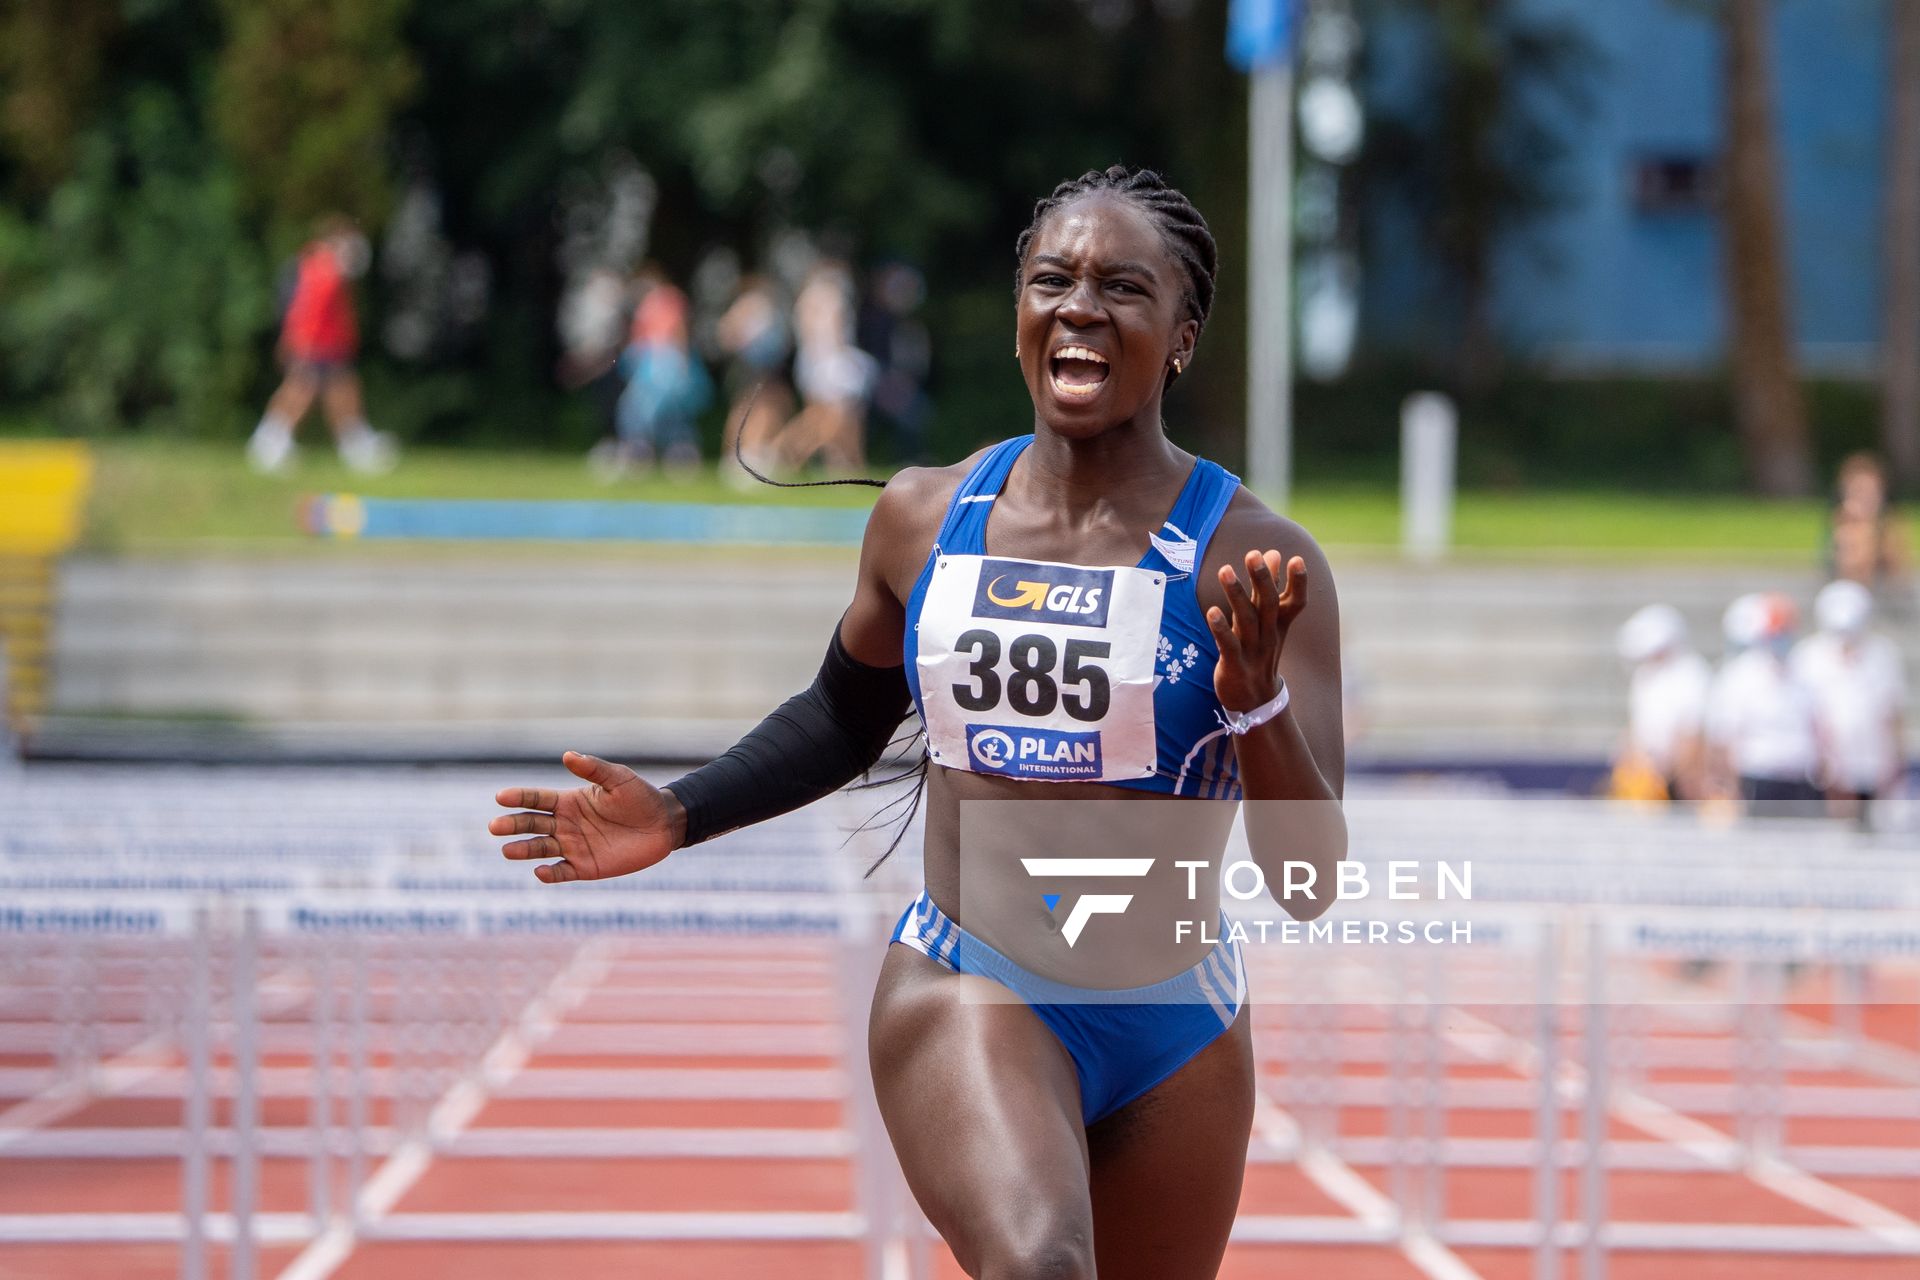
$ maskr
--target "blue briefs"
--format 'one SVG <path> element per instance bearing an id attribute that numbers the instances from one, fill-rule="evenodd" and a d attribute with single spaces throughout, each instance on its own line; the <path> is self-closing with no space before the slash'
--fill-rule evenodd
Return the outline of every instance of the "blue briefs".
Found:
<path id="1" fill-rule="evenodd" d="M 1185 972 L 1152 986 L 1112 990 L 1073 987 L 1033 974 L 961 928 L 922 892 L 906 910 L 890 939 L 922 953 L 952 971 L 992 979 L 1021 997 L 1067 1048 L 1079 1080 L 1084 1124 L 1093 1125 L 1160 1084 L 1230 1027 L 1246 998 L 1242 945 L 1236 940 L 1217 943 L 1206 958 Z M 1228 937 L 1223 916 L 1220 937 Z"/>

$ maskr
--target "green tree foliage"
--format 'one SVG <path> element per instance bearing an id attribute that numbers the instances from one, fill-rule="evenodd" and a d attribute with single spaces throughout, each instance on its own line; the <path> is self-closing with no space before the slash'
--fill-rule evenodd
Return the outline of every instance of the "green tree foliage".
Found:
<path id="1" fill-rule="evenodd" d="M 1228 266 L 1196 379 L 1185 380 L 1171 410 L 1190 442 L 1216 448 L 1238 439 L 1245 88 L 1221 58 L 1224 0 L 459 0 L 13 0 L 0 19 L 0 186 L 10 201 L 0 208 L 0 394 L 91 429 L 154 423 L 238 433 L 269 388 L 274 272 L 319 212 L 344 208 L 377 232 L 400 183 L 423 183 L 439 197 L 445 237 L 486 262 L 492 282 L 484 321 L 420 362 L 383 355 L 378 273 L 361 289 L 371 410 L 383 425 L 438 438 L 562 442 L 571 399 L 553 385 L 562 198 L 623 154 L 645 167 L 660 192 L 649 252 L 684 282 L 705 251 L 723 246 L 760 265 L 776 231 L 799 227 L 865 262 L 906 257 L 927 271 L 941 449 L 1021 429 L 1028 410 L 1011 358 L 1011 245 L 1036 200 L 1064 177 L 1118 160 L 1161 167 L 1213 218 Z"/>
<path id="2" fill-rule="evenodd" d="M 97 102 L 106 43 L 119 23 L 119 7 L 110 0 L 10 0 L 0 11 L 0 138 L 20 171 L 20 189 L 41 196 L 68 173 L 77 133 Z"/>
<path id="3" fill-rule="evenodd" d="M 415 66 L 402 41 L 402 23 L 409 0 L 221 0 L 227 35 L 218 56 L 212 111 L 223 142 L 245 179 L 249 195 L 262 206 L 279 247 L 290 248 L 318 216 L 338 210 L 376 228 L 388 209 L 392 118 L 415 84 Z"/>
<path id="4" fill-rule="evenodd" d="M 401 122 L 415 160 L 445 193 L 451 235 L 486 252 L 498 271 L 495 312 L 472 366 L 515 386 L 547 385 L 552 362 L 554 199 L 617 150 L 634 156 L 660 184 L 650 252 L 683 281 L 704 249 L 726 245 L 754 264 L 781 226 L 818 232 L 864 261 L 904 256 L 928 272 L 942 449 L 1024 428 L 1030 412 L 1011 359 L 1012 243 L 1036 200 L 1061 179 L 1119 160 L 1163 168 L 1213 220 L 1229 278 L 1199 358 L 1207 373 L 1183 388 L 1174 408 L 1208 448 L 1237 440 L 1240 399 L 1244 176 L 1244 83 L 1223 64 L 1224 3 L 1183 6 L 1151 0 L 1118 6 L 1122 22 L 1102 27 L 1079 0 L 653 0 L 642 6 L 598 0 L 473 0 L 414 8 L 407 40 L 423 71 L 420 92 Z"/>
<path id="5" fill-rule="evenodd" d="M 0 208 L 0 342 L 5 380 L 19 394 L 42 401 L 60 426 L 79 431 L 102 430 L 127 421 L 153 421 L 193 434 L 232 432 L 252 390 L 271 298 L 265 258 L 240 215 L 237 185 L 230 168 L 207 156 L 197 129 L 172 96 L 153 88 L 133 95 L 117 128 L 91 129 L 78 148 L 71 177 L 55 189 L 36 222 Z"/>

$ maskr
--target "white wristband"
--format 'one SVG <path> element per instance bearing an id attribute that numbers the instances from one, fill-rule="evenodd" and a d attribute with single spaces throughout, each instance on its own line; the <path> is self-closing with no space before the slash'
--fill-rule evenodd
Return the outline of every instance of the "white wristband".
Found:
<path id="1" fill-rule="evenodd" d="M 1290 698 L 1290 691 L 1282 679 L 1276 696 L 1266 703 L 1247 712 L 1227 714 L 1223 709 L 1216 713 L 1222 724 L 1229 732 L 1237 736 L 1243 735 L 1273 719 L 1287 708 Z"/>

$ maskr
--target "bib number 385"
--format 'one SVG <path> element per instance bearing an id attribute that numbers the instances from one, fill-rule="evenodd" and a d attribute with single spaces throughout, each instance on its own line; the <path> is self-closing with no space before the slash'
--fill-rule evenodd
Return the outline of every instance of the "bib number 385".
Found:
<path id="1" fill-rule="evenodd" d="M 1076 722 L 1093 723 L 1103 720 L 1111 707 L 1112 689 L 1108 671 L 1096 661 L 1111 657 L 1111 642 L 1068 637 L 1062 644 L 1043 634 L 1020 634 L 1006 643 L 1006 658 L 1011 671 L 1003 680 L 999 670 L 1002 654 L 1002 639 L 995 631 L 976 627 L 957 637 L 955 651 L 969 656 L 968 681 L 951 686 L 956 705 L 969 712 L 990 712 L 1005 704 L 1023 716 L 1050 716 L 1057 706 Z"/>
<path id="2" fill-rule="evenodd" d="M 1153 696 L 1155 656 L 1166 577 L 1139 567 L 1094 567 L 968 555 L 939 555 L 916 623 L 918 671 L 931 760 L 945 767 L 1033 780 L 1111 780 L 1147 777 L 1156 767 Z"/>

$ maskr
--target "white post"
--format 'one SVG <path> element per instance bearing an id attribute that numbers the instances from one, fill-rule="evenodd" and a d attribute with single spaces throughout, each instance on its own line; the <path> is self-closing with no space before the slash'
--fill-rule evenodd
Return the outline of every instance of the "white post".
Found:
<path id="1" fill-rule="evenodd" d="M 1290 501 L 1292 242 L 1292 69 L 1284 59 L 1251 75 L 1249 101 L 1249 263 L 1247 468 L 1250 487 L 1277 510 L 1284 511 Z"/>
<path id="2" fill-rule="evenodd" d="M 1444 554 L 1450 543 L 1452 510 L 1454 501 L 1457 436 L 1457 413 L 1453 402 L 1444 395 L 1428 392 L 1410 396 L 1403 407 L 1401 425 L 1401 494 L 1403 551 L 1419 560 L 1433 560 Z"/>
<path id="3" fill-rule="evenodd" d="M 332 951 L 324 942 L 315 946 L 309 956 L 313 989 L 313 1073 L 310 1123 L 313 1145 L 310 1155 L 309 1198 L 314 1234 L 326 1233 L 333 1219 L 331 1142 L 333 1131 L 333 1011 Z"/>
<path id="4" fill-rule="evenodd" d="M 181 1255 L 180 1280 L 206 1280 L 208 1272 L 207 1221 L 209 1206 L 209 1130 L 211 1122 L 212 948 L 210 912 L 204 905 L 195 907 L 187 1006 L 181 1029 L 187 1053 L 186 1093 L 184 1103 L 182 1161 L 183 1210 L 185 1233 Z"/>
<path id="5" fill-rule="evenodd" d="M 1607 1185 L 1609 1086 L 1606 937 L 1604 923 L 1596 916 L 1589 918 L 1586 936 L 1588 989 L 1585 1032 L 1586 1070 L 1583 1121 L 1585 1160 L 1582 1175 L 1583 1234 L 1581 1280 L 1606 1280 L 1608 1259 L 1603 1235 L 1608 1212 Z"/>
<path id="6" fill-rule="evenodd" d="M 230 1005 L 235 1029 L 232 1066 L 236 1081 L 233 1098 L 230 1208 L 233 1230 L 228 1269 L 229 1280 L 255 1280 L 257 1273 L 256 1222 L 260 1169 L 256 1130 L 259 1118 L 259 1017 L 257 988 L 259 932 L 257 909 L 250 904 L 243 909 L 232 974 Z"/>
<path id="7" fill-rule="evenodd" d="M 1558 1094 L 1559 1056 L 1558 977 L 1557 969 L 1559 933 L 1551 919 L 1541 928 L 1536 976 L 1536 1021 L 1538 1086 L 1533 1197 L 1537 1234 L 1534 1253 L 1533 1280 L 1561 1280 L 1558 1226 L 1561 1213 L 1561 1180 L 1560 1157 L 1561 1120 Z"/>

